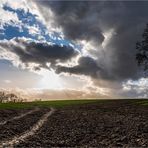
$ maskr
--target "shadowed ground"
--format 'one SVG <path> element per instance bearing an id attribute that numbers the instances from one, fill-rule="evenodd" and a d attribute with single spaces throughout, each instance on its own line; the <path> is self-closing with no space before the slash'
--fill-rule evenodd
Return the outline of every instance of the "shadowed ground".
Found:
<path id="1" fill-rule="evenodd" d="M 57 147 L 76 147 L 74 146 L 83 147 L 99 147 L 97 146 L 104 147 L 148 147 L 148 110 L 147 101 L 135 100 L 110 100 L 104 101 L 93 102 L 85 104 L 76 105 L 72 105 L 60 108 L 57 108 L 53 115 L 51 115 L 41 128 L 32 136 L 27 138 L 27 140 L 19 143 L 14 147 L 52 147 L 50 146 Z M 31 121 L 35 118 L 30 118 Z"/>

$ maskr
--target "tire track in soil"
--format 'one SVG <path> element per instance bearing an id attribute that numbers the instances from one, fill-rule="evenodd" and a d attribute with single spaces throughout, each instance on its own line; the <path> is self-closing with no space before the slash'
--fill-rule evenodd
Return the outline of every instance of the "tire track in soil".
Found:
<path id="1" fill-rule="evenodd" d="M 8 148 L 14 147 L 15 144 L 19 144 L 20 142 L 24 141 L 29 137 L 34 135 L 43 125 L 47 120 L 49 116 L 51 116 L 55 111 L 55 109 L 54 108 L 50 108 L 50 111 L 44 114 L 39 120 L 36 124 L 34 124 L 30 130 L 28 130 L 21 135 L 14 136 L 13 138 L 7 141 L 2 141 L 0 144 L 0 148 L 3 147 L 10 147 Z"/>
<path id="2" fill-rule="evenodd" d="M 30 111 L 34 109 L 35 108 L 29 108 L 31 109 L 27 108 L 29 109 L 0 109 L 0 122 L 3 122 L 12 118 L 16 116 L 20 116 L 20 115 Z"/>
<path id="3" fill-rule="evenodd" d="M 32 110 L 22 114 L 18 116 L 16 116 L 10 119 L 0 122 L 0 125 L 4 125 L 9 122 L 20 119 L 30 114 L 39 110 L 39 108 L 36 108 Z"/>
<path id="4" fill-rule="evenodd" d="M 49 112 L 49 108 L 47 109 L 48 108 L 43 109 L 45 108 L 39 108 L 39 110 L 27 115 L 27 116 L 24 117 L 17 120 L 12 121 L 7 123 L 8 124 L 2 125 L 0 127 L 0 144 L 2 140 L 3 141 L 8 141 L 8 139 L 10 139 L 15 136 L 18 135 L 20 135 L 26 131 L 31 129 L 31 128 L 48 110 Z"/>

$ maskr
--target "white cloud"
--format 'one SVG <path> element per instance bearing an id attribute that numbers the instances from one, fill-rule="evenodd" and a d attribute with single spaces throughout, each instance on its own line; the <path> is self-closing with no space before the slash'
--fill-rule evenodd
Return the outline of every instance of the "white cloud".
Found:
<path id="1" fill-rule="evenodd" d="M 15 25 L 16 27 L 16 25 L 21 23 L 22 22 L 18 19 L 17 14 L 6 10 L 4 10 L 2 5 L 0 5 L 0 14 L 1 18 L 0 16 L 1 29 L 3 25 L 8 24 L 12 25 L 13 27 Z"/>
<path id="2" fill-rule="evenodd" d="M 61 27 L 58 25 L 57 24 L 55 21 L 55 16 L 51 9 L 52 8 L 42 6 L 39 1 L 33 0 L 31 0 L 29 4 L 28 4 L 32 9 L 33 12 L 38 15 L 38 19 L 41 20 L 42 23 L 46 26 L 48 31 L 47 34 L 53 35 L 51 34 L 54 32 L 59 33 L 61 38 L 64 38 L 64 35 Z"/>
<path id="3" fill-rule="evenodd" d="M 31 1 L 25 0 L 12 0 L 14 1 L 10 0 L 1 0 L 0 3 L 1 7 L 2 5 L 6 5 L 16 10 L 17 9 L 22 9 L 26 12 L 30 11 L 31 12 L 34 14 L 40 15 L 40 13 L 39 13 L 36 5 L 33 1 L 29 0 Z"/>
<path id="4" fill-rule="evenodd" d="M 113 35 L 117 34 L 116 33 L 114 29 L 109 29 L 109 30 L 104 32 L 103 34 L 104 38 L 104 41 L 102 43 L 103 48 L 105 48 L 111 39 Z"/>
<path id="5" fill-rule="evenodd" d="M 138 97 L 141 98 L 148 98 L 148 78 L 140 78 L 140 79 L 135 81 L 131 80 L 127 80 L 129 81 L 123 83 L 123 92 L 132 96 Z"/>
<path id="6" fill-rule="evenodd" d="M 27 26 L 29 33 L 29 34 L 34 35 L 40 34 L 41 32 L 38 26 L 34 25 L 35 26 Z"/>
<path id="7" fill-rule="evenodd" d="M 34 15 L 36 15 L 36 19 L 44 24 L 45 24 L 45 20 L 42 16 L 35 2 L 26 0 L 12 0 L 14 1 L 10 0 L 1 0 L 0 3 L 0 29 L 4 29 L 3 26 L 5 25 L 9 25 L 18 27 L 20 30 L 21 32 L 22 28 L 23 27 L 28 28 L 29 33 L 33 35 L 38 34 L 40 34 L 40 30 L 37 26 L 33 25 L 35 26 L 31 26 L 28 24 L 22 24 L 21 19 L 20 21 L 17 15 L 17 13 L 11 11 L 5 10 L 4 11 L 3 6 L 5 6 L 5 5 L 13 9 L 14 10 L 24 10 L 25 13 L 29 12 L 33 14 Z M 50 26 L 49 27 L 50 29 Z"/>

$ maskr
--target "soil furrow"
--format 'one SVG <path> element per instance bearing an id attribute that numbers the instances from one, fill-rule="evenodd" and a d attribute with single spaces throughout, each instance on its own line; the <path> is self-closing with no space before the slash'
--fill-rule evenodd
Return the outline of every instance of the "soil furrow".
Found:
<path id="1" fill-rule="evenodd" d="M 7 122 L 5 125 L 1 125 L 0 128 L 0 141 L 7 140 L 7 139 L 20 134 L 24 132 L 29 129 L 30 129 L 30 127 L 36 123 L 46 111 L 50 109 L 40 109 L 36 111 L 31 113 L 26 116 L 22 117 L 22 118 Z"/>
<path id="2" fill-rule="evenodd" d="M 31 108 L 27 109 L 0 109 L 0 121 L 1 123 L 12 118 L 16 116 L 21 116 L 19 115 L 23 114 L 32 110 Z"/>
<path id="3" fill-rule="evenodd" d="M 4 125 L 8 122 L 10 122 L 16 120 L 17 120 L 26 116 L 34 112 L 39 110 L 39 108 L 36 108 L 32 110 L 21 114 L 18 116 L 14 116 L 14 117 L 4 121 L 0 122 L 0 125 Z"/>
<path id="4" fill-rule="evenodd" d="M 51 110 L 46 113 L 40 118 L 38 122 L 33 125 L 30 130 L 28 130 L 22 134 L 14 137 L 11 139 L 10 140 L 1 142 L 0 145 L 4 147 L 12 147 L 16 144 L 17 144 L 21 141 L 25 141 L 26 139 L 27 138 L 34 135 L 35 133 L 36 132 L 40 129 L 47 120 L 49 116 L 51 116 L 54 112 L 55 111 L 52 107 Z"/>

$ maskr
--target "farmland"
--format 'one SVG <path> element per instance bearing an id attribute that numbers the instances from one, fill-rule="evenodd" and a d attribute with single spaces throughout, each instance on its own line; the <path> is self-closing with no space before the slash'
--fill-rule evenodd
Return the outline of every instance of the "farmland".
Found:
<path id="1" fill-rule="evenodd" d="M 103 147 L 148 147 L 148 100 L 134 100 L 79 100 L 47 101 L 43 101 L 24 103 L 6 103 L 0 104 L 0 146 L 31 147 L 94 147 L 98 146 Z"/>

